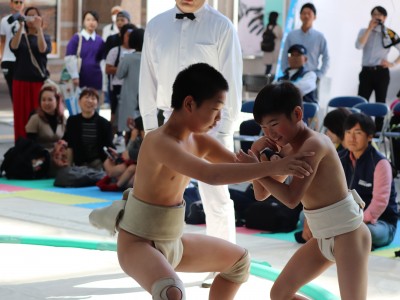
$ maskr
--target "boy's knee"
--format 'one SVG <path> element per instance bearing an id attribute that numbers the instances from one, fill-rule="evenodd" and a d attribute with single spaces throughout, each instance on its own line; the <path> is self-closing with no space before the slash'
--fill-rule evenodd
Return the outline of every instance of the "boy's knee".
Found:
<path id="1" fill-rule="evenodd" d="M 273 300 L 279 300 L 288 299 L 292 299 L 292 297 L 291 297 L 286 293 L 285 289 L 280 288 L 278 287 L 274 284 L 271 289 L 270 292 L 270 299 Z"/>
<path id="2" fill-rule="evenodd" d="M 163 278 L 153 283 L 151 290 L 151 293 L 154 300 L 170 300 L 174 299 L 185 300 L 186 298 L 185 294 L 184 285 L 182 281 L 178 279 L 172 278 Z M 171 295 L 176 292 L 176 296 Z"/>
<path id="3" fill-rule="evenodd" d="M 247 281 L 250 273 L 250 255 L 249 255 L 247 250 L 245 248 L 245 253 L 231 268 L 224 272 L 220 273 L 220 276 L 227 280 L 228 280 L 235 283 L 243 283 Z"/>

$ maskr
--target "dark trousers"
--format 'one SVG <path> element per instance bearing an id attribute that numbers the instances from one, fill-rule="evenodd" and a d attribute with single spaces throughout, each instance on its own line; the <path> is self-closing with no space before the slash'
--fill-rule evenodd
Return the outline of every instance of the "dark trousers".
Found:
<path id="1" fill-rule="evenodd" d="M 378 66 L 379 67 L 363 67 L 359 75 L 359 84 L 358 95 L 363 97 L 365 97 L 368 101 L 373 91 L 375 91 L 375 97 L 377 102 L 385 103 L 390 79 L 389 69 Z M 383 122 L 383 118 L 376 118 L 375 122 L 378 132 L 382 129 Z"/>
<path id="2" fill-rule="evenodd" d="M 3 72 L 5 80 L 6 80 L 10 96 L 11 100 L 12 101 L 13 101 L 12 92 L 12 87 L 14 68 L 15 62 L 9 61 L 3 61 L 1 64 L 1 68 Z"/>

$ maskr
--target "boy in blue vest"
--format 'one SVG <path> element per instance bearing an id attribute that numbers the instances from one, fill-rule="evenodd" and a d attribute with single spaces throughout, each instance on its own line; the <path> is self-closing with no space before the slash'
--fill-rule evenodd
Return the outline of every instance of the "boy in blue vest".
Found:
<path id="1" fill-rule="evenodd" d="M 292 83 L 283 82 L 278 84 L 268 85 L 261 90 L 256 98 L 254 108 L 254 118 L 260 125 L 265 135 L 253 144 L 248 155 L 243 152 L 237 156 L 241 162 L 252 162 L 267 160 L 266 156 L 259 154 L 266 148 L 271 148 L 283 156 L 305 151 L 315 151 L 315 156 L 308 157 L 304 160 L 309 163 L 314 171 L 311 175 L 305 178 L 293 178 L 290 184 L 284 184 L 281 178 L 266 177 L 253 181 L 254 191 L 257 200 L 263 200 L 271 194 L 290 208 L 294 208 L 301 202 L 304 207 L 304 213 L 314 237 L 301 247 L 289 261 L 275 282 L 271 290 L 271 299 L 305 299 L 295 293 L 303 286 L 336 262 L 341 299 L 366 299 L 367 291 L 367 269 L 368 257 L 371 245 L 371 237 L 367 227 L 363 222 L 363 202 L 356 192 L 350 192 L 347 188 L 345 175 L 334 145 L 327 136 L 307 128 L 303 121 L 302 98 L 299 91 Z"/>
<path id="2" fill-rule="evenodd" d="M 317 92 L 317 76 L 315 72 L 308 70 L 305 66 L 307 60 L 307 49 L 303 45 L 299 44 L 293 44 L 288 50 L 288 61 L 289 67 L 284 72 L 284 76 L 278 78 L 277 82 L 284 81 L 289 81 L 293 83 L 300 91 L 304 102 L 318 103 Z"/>

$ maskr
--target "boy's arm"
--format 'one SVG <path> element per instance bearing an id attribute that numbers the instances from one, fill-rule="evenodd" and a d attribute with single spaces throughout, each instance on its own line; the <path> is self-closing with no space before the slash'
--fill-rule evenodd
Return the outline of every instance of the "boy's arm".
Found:
<path id="1" fill-rule="evenodd" d="M 269 177 L 259 179 L 259 181 L 263 186 L 266 189 L 280 201 L 290 208 L 295 208 L 300 202 L 303 198 L 310 185 L 314 179 L 317 170 L 320 162 L 324 156 L 325 152 L 322 148 L 321 142 L 317 141 L 319 140 L 314 138 L 306 141 L 303 145 L 299 150 L 298 153 L 303 152 L 312 151 L 316 152 L 314 156 L 305 157 L 305 161 L 309 164 L 314 171 L 310 175 L 303 178 L 298 178 L 294 177 L 291 183 L 287 185 Z"/>
<path id="2" fill-rule="evenodd" d="M 239 162 L 246 163 L 251 163 L 263 161 L 270 161 L 270 159 L 264 154 L 256 154 L 251 150 L 250 149 L 248 154 L 245 153 L 241 150 L 237 155 Z M 253 185 L 254 195 L 256 200 L 260 201 L 264 200 L 270 196 L 271 194 L 261 183 L 258 179 L 256 179 L 252 181 Z M 278 181 L 283 182 L 287 176 L 272 176 L 272 178 Z M 280 157 L 276 158 L 280 160 Z"/>
<path id="3" fill-rule="evenodd" d="M 152 151 L 147 154 L 158 159 L 159 163 L 179 173 L 212 185 L 222 185 L 247 181 L 257 178 L 276 175 L 289 174 L 299 176 L 308 176 L 312 171 L 308 164 L 304 162 L 304 158 L 309 155 L 313 155 L 313 153 L 302 153 L 295 156 L 285 158 L 276 162 L 267 162 L 243 164 L 229 163 L 210 163 L 184 150 L 183 146 L 178 142 L 167 137 L 157 137 L 157 145 L 163 145 L 163 147 L 145 147 L 146 151 Z M 216 160 L 218 155 L 208 152 L 206 156 Z M 199 147 L 207 147 L 207 144 L 203 145 Z M 213 142 L 211 136 L 209 142 Z M 204 157 L 199 150 L 200 156 Z M 225 158 L 221 156 L 221 161 Z M 215 141 L 213 146 L 215 148 Z"/>

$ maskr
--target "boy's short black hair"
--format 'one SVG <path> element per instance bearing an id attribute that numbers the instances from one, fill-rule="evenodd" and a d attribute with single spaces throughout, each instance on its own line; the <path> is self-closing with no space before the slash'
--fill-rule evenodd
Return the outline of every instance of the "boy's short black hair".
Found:
<path id="1" fill-rule="evenodd" d="M 298 106 L 302 107 L 302 98 L 301 94 L 299 90 L 295 85 L 287 81 L 283 81 L 278 83 L 266 85 L 258 94 L 255 100 L 253 112 L 254 118 L 257 123 L 261 124 L 263 117 L 267 115 L 276 114 L 285 114 L 289 118 L 294 109 Z"/>
<path id="2" fill-rule="evenodd" d="M 221 73 L 211 66 L 205 63 L 198 63 L 189 66 L 178 74 L 173 85 L 172 100 L 172 107 L 177 110 L 181 109 L 184 99 L 188 96 L 192 96 L 196 104 L 200 106 L 204 100 L 211 99 L 219 92 L 224 91 L 228 91 L 229 87 L 227 82 Z"/>
<path id="3" fill-rule="evenodd" d="M 353 113 L 347 117 L 344 123 L 344 130 L 349 130 L 358 124 L 360 124 L 360 126 L 363 132 L 365 132 L 368 136 L 370 135 L 374 135 L 376 131 L 376 127 L 374 122 L 371 117 L 363 113 Z"/>
<path id="4" fill-rule="evenodd" d="M 140 131 L 144 131 L 143 121 L 141 116 L 138 117 L 134 120 L 135 124 L 135 128 L 139 130 Z"/>
<path id="5" fill-rule="evenodd" d="M 142 51 L 144 38 L 144 29 L 140 28 L 135 28 L 131 33 L 129 37 L 129 46 L 131 49 L 135 49 L 135 51 L 140 52 Z"/>
<path id="6" fill-rule="evenodd" d="M 124 36 L 128 31 L 132 32 L 133 30 L 137 28 L 134 24 L 129 23 L 124 25 L 123 26 L 120 31 L 121 43 L 122 46 Z"/>
<path id="7" fill-rule="evenodd" d="M 336 109 L 329 112 L 325 117 L 323 121 L 323 126 L 325 127 L 336 135 L 342 140 L 343 140 L 344 136 L 344 129 L 343 125 L 348 116 L 352 113 L 350 110 L 344 107 L 340 107 Z"/>
<path id="8" fill-rule="evenodd" d="M 313 11 L 314 15 L 316 16 L 317 14 L 316 9 L 314 5 L 315 4 L 309 3 L 305 3 L 301 8 L 300 13 L 306 8 L 308 8 Z"/>
<path id="9" fill-rule="evenodd" d="M 373 14 L 374 10 L 376 10 L 381 14 L 386 17 L 387 16 L 387 12 L 386 9 L 381 6 L 378 6 L 374 7 L 371 11 L 371 15 Z"/>

